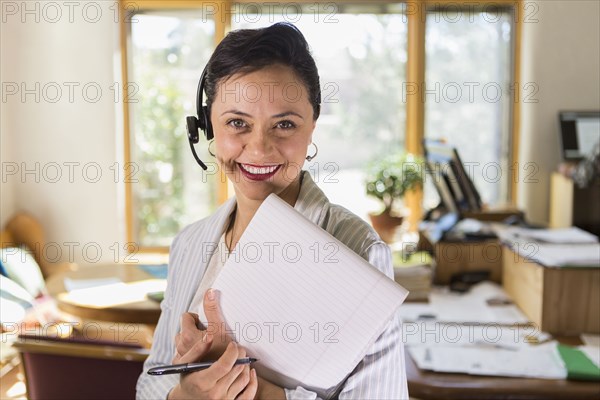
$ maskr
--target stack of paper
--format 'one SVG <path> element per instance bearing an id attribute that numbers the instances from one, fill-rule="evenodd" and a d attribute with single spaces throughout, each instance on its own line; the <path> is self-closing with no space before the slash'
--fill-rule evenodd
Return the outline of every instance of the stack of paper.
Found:
<path id="1" fill-rule="evenodd" d="M 600 267 L 600 244 L 597 236 L 575 227 L 560 229 L 528 229 L 516 227 L 504 227 L 500 225 L 494 225 L 494 229 L 503 242 L 509 246 L 517 253 L 525 258 L 549 267 Z"/>
<path id="2" fill-rule="evenodd" d="M 548 229 L 534 229 L 514 228 L 513 233 L 523 238 L 536 240 L 538 242 L 543 243 L 566 244 L 583 244 L 598 243 L 598 237 L 577 227 L 572 227 L 568 228 Z"/>
<path id="3" fill-rule="evenodd" d="M 382 333 L 407 295 L 407 291 L 383 274 L 328 233 L 304 217 L 273 193 L 261 205 L 212 286 L 221 293 L 220 302 L 228 330 L 250 355 L 259 359 L 255 366 L 261 376 L 283 387 L 295 387 L 299 385 L 322 395 L 342 381 L 364 357 L 369 347 Z"/>
<path id="4" fill-rule="evenodd" d="M 395 281 L 409 291 L 407 300 L 411 301 L 422 300 L 427 300 L 431 290 L 432 280 L 432 259 L 428 252 L 418 252 L 411 255 L 408 259 L 404 259 L 401 252 L 393 252 L 392 255 L 393 260 Z"/>
<path id="5" fill-rule="evenodd" d="M 527 251 L 523 246 L 523 250 L 518 253 L 529 258 L 545 266 L 554 267 L 596 267 L 600 266 L 600 244 L 596 243 L 594 244 L 560 245 L 538 244 L 536 245 L 530 244 Z"/>

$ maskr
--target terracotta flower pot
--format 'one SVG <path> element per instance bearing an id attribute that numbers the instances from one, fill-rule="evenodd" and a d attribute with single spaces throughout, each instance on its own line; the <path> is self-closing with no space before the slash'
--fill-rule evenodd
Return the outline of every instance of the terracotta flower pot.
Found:
<path id="1" fill-rule="evenodd" d="M 399 226 L 404 222 L 404 217 L 391 215 L 389 211 L 386 210 L 379 214 L 369 213 L 369 215 L 372 225 L 375 230 L 379 235 L 384 242 L 389 243 L 393 242 L 395 232 L 398 226 Z"/>

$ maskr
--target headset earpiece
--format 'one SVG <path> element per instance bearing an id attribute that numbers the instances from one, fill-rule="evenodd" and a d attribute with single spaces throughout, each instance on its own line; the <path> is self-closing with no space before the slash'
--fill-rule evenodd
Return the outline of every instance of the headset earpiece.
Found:
<path id="1" fill-rule="evenodd" d="M 214 135 L 211 122 L 210 119 L 210 112 L 208 106 L 204 106 L 203 105 L 201 114 L 199 117 L 199 122 L 200 130 L 201 128 L 204 132 L 206 139 L 210 141 L 214 138 Z"/>
<path id="2" fill-rule="evenodd" d="M 197 144 L 199 141 L 199 135 L 198 130 L 200 127 L 200 121 L 194 116 L 189 116 L 187 117 L 186 118 L 186 123 L 187 127 L 188 139 L 192 144 Z"/>
<path id="3" fill-rule="evenodd" d="M 203 94 L 207 71 L 207 66 L 203 71 L 198 85 L 196 105 L 197 116 L 190 116 L 186 117 L 186 123 L 189 143 L 193 155 L 198 164 L 205 170 L 207 170 L 207 166 L 200 160 L 193 146 L 199 142 L 199 130 L 202 130 L 207 140 L 211 140 L 214 136 L 211 123 L 210 122 L 210 113 L 208 107 L 203 105 Z"/>

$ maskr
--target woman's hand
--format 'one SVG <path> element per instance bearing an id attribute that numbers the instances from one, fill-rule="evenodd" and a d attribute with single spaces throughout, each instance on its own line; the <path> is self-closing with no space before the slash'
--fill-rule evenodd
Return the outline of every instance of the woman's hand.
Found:
<path id="1" fill-rule="evenodd" d="M 194 345 L 198 344 L 201 349 L 198 361 L 202 360 L 208 353 L 212 344 L 213 337 L 207 333 L 207 331 L 198 329 L 199 319 L 197 314 L 193 313 L 183 313 L 181 319 L 181 330 L 175 337 L 175 345 L 176 351 L 172 361 L 173 364 L 181 363 L 181 357 L 190 351 Z"/>
<path id="2" fill-rule="evenodd" d="M 222 355 L 232 339 L 226 332 L 226 325 L 220 308 L 219 297 L 219 292 L 211 288 L 207 290 L 204 296 L 203 307 L 207 322 L 206 332 L 213 337 L 213 342 L 207 357 L 212 357 L 215 359 Z"/>
<path id="3" fill-rule="evenodd" d="M 250 365 L 234 365 L 236 360 L 246 356 L 246 350 L 232 341 L 221 357 L 210 367 L 204 370 L 181 375 L 180 383 L 171 390 L 167 399 L 254 399 L 258 388 L 258 382 L 255 370 L 250 370 Z M 197 361 L 202 356 L 206 349 L 206 342 L 197 342 L 190 350 L 179 358 L 179 363 L 185 363 Z"/>
<path id="4" fill-rule="evenodd" d="M 225 331 L 225 323 L 223 319 L 216 293 L 216 291 L 209 289 L 205 294 L 203 303 L 204 311 L 208 321 L 208 326 L 204 329 L 199 329 L 200 322 L 197 314 L 191 313 L 183 313 L 181 320 L 181 331 L 175 336 L 175 343 L 176 353 L 172 363 L 177 363 L 181 356 L 186 353 L 198 342 L 211 343 L 206 352 L 202 354 L 202 359 L 218 359 L 224 352 L 231 340 Z"/>

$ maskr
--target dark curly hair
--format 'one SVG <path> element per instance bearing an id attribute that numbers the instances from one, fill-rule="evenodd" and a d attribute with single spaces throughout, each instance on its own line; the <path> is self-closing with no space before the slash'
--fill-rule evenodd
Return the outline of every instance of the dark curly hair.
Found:
<path id="1" fill-rule="evenodd" d="M 321 100 L 319 75 L 315 62 L 310 52 L 309 45 L 301 32 L 294 25 L 287 23 L 277 23 L 268 27 L 259 29 L 241 29 L 230 32 L 218 45 L 207 64 L 205 85 L 206 101 L 209 110 L 215 98 L 217 89 L 222 80 L 238 73 L 250 73 L 271 65 L 280 64 L 290 67 L 306 87 L 313 110 L 313 119 L 317 119 L 320 113 L 320 104 Z"/>

